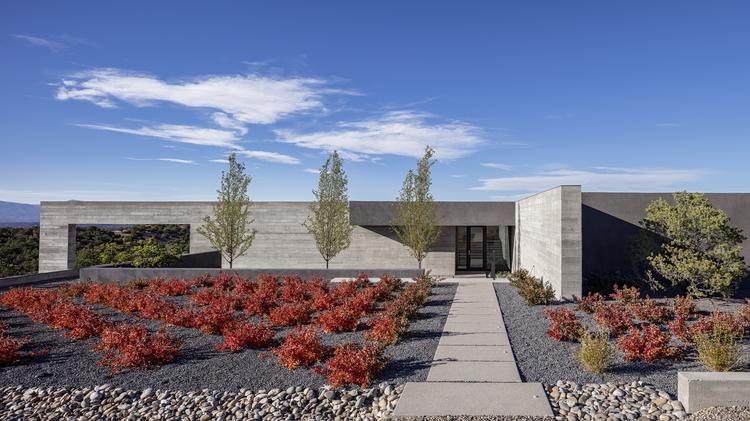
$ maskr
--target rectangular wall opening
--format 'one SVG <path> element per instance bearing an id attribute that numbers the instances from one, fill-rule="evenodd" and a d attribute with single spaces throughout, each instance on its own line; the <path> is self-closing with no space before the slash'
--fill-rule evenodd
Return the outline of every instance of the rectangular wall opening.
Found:
<path id="1" fill-rule="evenodd" d="M 511 266 L 512 244 L 512 227 L 508 226 L 456 226 L 455 263 L 455 272 L 489 272 L 492 268 L 493 264 L 497 272 L 509 271 Z"/>

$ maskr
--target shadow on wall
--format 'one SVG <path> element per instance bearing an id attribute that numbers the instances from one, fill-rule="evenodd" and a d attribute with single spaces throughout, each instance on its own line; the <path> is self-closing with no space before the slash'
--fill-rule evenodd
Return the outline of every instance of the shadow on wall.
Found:
<path id="1" fill-rule="evenodd" d="M 583 290 L 584 294 L 596 287 L 594 279 L 600 281 L 602 277 L 610 277 L 614 283 L 621 279 L 629 279 L 638 278 L 642 276 L 638 269 L 638 262 L 633 253 L 632 247 L 639 237 L 643 235 L 649 236 L 658 243 L 663 238 L 649 233 L 639 225 L 621 219 L 584 204 L 582 208 L 582 262 Z M 750 297 L 750 275 L 740 282 L 735 298 L 745 298 Z M 673 295 L 680 292 L 673 290 L 663 291 L 664 295 Z"/>

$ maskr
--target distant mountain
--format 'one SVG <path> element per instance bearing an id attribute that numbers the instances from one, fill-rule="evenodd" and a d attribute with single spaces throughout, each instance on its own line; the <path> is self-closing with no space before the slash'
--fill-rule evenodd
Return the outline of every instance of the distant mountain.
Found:
<path id="1" fill-rule="evenodd" d="M 16 224 L 21 223 L 38 223 L 40 216 L 40 206 L 37 205 L 0 201 L 0 225 Z"/>

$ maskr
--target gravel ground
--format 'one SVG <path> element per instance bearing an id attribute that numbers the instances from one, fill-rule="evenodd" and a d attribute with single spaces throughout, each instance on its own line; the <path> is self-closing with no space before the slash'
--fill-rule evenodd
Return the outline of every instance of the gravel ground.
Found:
<path id="1" fill-rule="evenodd" d="M 283 388 L 294 386 L 317 388 L 326 383 L 324 378 L 308 369 L 288 370 L 278 364 L 273 355 L 266 350 L 246 350 L 236 353 L 217 352 L 213 348 L 222 341 L 220 336 L 204 334 L 195 329 L 166 326 L 168 333 L 183 341 L 182 353 L 175 362 L 155 369 L 126 371 L 112 376 L 108 367 L 98 366 L 99 354 L 90 350 L 97 340 L 72 341 L 63 336 L 63 332 L 32 322 L 21 313 L 0 309 L 0 320 L 9 325 L 8 333 L 17 339 L 30 334 L 32 341 L 24 350 L 50 350 L 47 356 L 24 360 L 14 365 L 0 368 L 0 384 L 29 387 L 74 387 L 83 388 L 105 383 L 125 389 L 139 389 L 154 388 L 185 391 L 206 389 L 227 391 Z M 412 321 L 407 334 L 395 345 L 388 347 L 386 352 L 390 360 L 374 382 L 402 383 L 409 381 L 425 381 L 454 293 L 456 285 L 438 284 L 433 289 L 430 300 Z M 345 340 L 360 340 L 363 331 L 352 333 L 322 335 L 323 342 L 330 346 Z M 116 320 L 127 320 L 128 316 L 100 307 L 94 307 Z M 160 322 L 142 320 L 153 330 L 163 326 Z M 278 330 L 276 340 L 283 340 L 286 330 Z"/>
<path id="2" fill-rule="evenodd" d="M 689 351 L 681 361 L 660 363 L 626 362 L 619 351 L 612 371 L 600 374 L 588 373 L 573 356 L 578 347 L 576 343 L 555 341 L 546 335 L 549 323 L 543 312 L 545 306 L 527 306 L 512 286 L 508 284 L 495 284 L 495 289 L 511 343 L 523 381 L 553 384 L 562 379 L 575 382 L 579 384 L 596 383 L 625 383 L 640 380 L 672 395 L 677 395 L 677 371 L 705 371 L 693 351 Z M 741 301 L 726 302 L 705 300 L 698 300 L 699 310 L 706 311 L 713 309 L 715 303 L 724 311 L 733 311 L 741 305 Z M 579 317 L 583 316 L 584 323 L 590 326 L 595 326 L 590 315 L 578 312 Z M 573 303 L 565 303 L 558 306 L 573 308 Z"/>

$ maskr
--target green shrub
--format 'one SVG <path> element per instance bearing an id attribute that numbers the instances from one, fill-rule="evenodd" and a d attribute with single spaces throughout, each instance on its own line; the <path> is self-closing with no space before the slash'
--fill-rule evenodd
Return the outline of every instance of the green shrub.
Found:
<path id="1" fill-rule="evenodd" d="M 729 371 L 737 367 L 741 363 L 743 352 L 743 345 L 741 341 L 741 335 L 738 336 L 729 326 L 721 323 L 714 323 L 710 332 L 702 332 L 698 331 L 694 333 L 693 337 L 700 360 L 707 369 L 713 371 L 722 372 Z"/>
<path id="2" fill-rule="evenodd" d="M 579 350 L 575 355 L 578 360 L 584 367 L 587 370 L 594 373 L 600 373 L 608 369 L 611 365 L 615 356 L 615 348 L 610 342 L 610 337 L 608 331 L 602 331 L 595 333 L 586 331 L 581 335 L 580 340 L 581 345 Z"/>
<path id="3" fill-rule="evenodd" d="M 549 283 L 530 275 L 528 271 L 524 269 L 514 271 L 510 278 L 511 285 L 515 287 L 520 295 L 528 305 L 547 305 L 555 302 L 555 291 Z"/>

